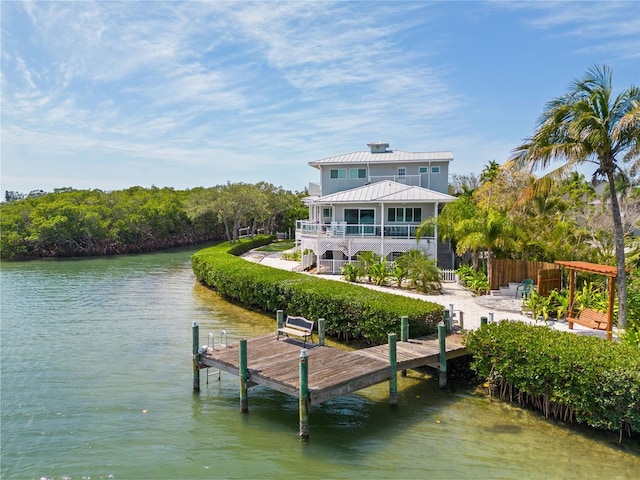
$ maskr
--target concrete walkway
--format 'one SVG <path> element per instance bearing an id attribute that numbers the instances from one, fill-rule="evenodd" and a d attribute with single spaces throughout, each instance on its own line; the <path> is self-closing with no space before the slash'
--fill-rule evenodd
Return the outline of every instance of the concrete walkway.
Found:
<path id="1" fill-rule="evenodd" d="M 536 325 L 546 325 L 552 329 L 569 331 L 567 321 L 537 321 L 526 315 L 522 314 L 522 300 L 506 296 L 494 296 L 488 295 L 478 296 L 456 283 L 443 283 L 443 289 L 441 294 L 425 294 L 411 290 L 400 289 L 388 286 L 384 287 L 361 283 L 357 283 L 362 287 L 437 303 L 449 310 L 453 304 L 454 315 L 454 324 L 459 324 L 459 312 L 463 313 L 463 327 L 466 331 L 479 328 L 481 316 L 490 319 L 493 315 L 493 321 L 507 320 L 524 322 Z M 246 260 L 275 268 L 298 272 L 320 278 L 345 282 L 341 275 L 319 275 L 300 272 L 300 262 L 283 260 L 280 252 L 263 252 L 254 250 L 242 255 Z M 606 338 L 606 332 L 590 329 L 574 324 L 573 333 Z M 614 326 L 613 338 L 617 339 L 616 330 Z"/>

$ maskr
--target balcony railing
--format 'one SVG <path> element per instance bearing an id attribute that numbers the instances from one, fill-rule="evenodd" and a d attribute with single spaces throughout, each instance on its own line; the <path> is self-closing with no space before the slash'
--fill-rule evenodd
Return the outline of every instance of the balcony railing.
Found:
<path id="1" fill-rule="evenodd" d="M 386 176 L 369 176 L 369 181 L 372 183 L 388 180 L 404 184 L 411 186 L 421 186 L 421 175 L 388 175 Z"/>
<path id="2" fill-rule="evenodd" d="M 415 231 L 420 225 L 400 224 L 396 225 L 390 224 L 385 225 L 367 224 L 346 224 L 345 222 L 326 224 L 310 222 L 311 221 L 297 220 L 296 230 L 297 236 L 351 237 L 383 237 L 405 239 L 416 239 Z M 431 230 L 422 238 L 434 238 L 434 231 Z"/>

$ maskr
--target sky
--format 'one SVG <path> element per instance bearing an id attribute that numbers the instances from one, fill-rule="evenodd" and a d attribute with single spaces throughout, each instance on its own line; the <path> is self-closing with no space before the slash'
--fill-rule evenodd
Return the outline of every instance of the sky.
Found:
<path id="1" fill-rule="evenodd" d="M 319 173 L 307 162 L 366 149 L 372 141 L 388 142 L 391 149 L 419 152 L 452 151 L 451 175 L 479 174 L 490 161 L 505 162 L 514 148 L 531 136 L 546 103 L 564 93 L 595 64 L 612 68 L 615 92 L 640 84 L 640 2 L 448 1 L 317 1 L 252 2 L 246 1 L 104 1 L 24 2 L 0 0 L 1 37 L 0 184 L 2 191 L 28 192 L 61 188 L 116 190 L 134 186 L 188 189 L 237 182 L 268 182 L 296 192 L 319 180 Z"/>

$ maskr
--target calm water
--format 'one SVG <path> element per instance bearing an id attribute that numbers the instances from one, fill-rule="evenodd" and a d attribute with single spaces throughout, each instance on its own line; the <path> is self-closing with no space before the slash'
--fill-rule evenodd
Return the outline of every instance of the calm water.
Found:
<path id="1" fill-rule="evenodd" d="M 231 340 L 272 331 L 273 317 L 252 313 L 227 303 L 196 283 L 189 265 L 190 250 L 112 258 L 1 264 L 1 478 L 6 479 L 109 479 L 272 478 L 630 478 L 640 478 L 640 445 L 629 441 L 619 448 L 614 435 L 593 435 L 544 421 L 536 414 L 498 404 L 460 388 L 441 391 L 434 380 L 413 374 L 400 380 L 399 409 L 389 408 L 386 384 L 312 407 L 310 414 L 310 443 L 299 443 L 297 400 L 260 387 L 249 390 L 249 414 L 239 414 L 238 378 L 223 374 L 221 382 L 205 383 L 199 396 L 192 393 L 191 350 L 191 322 L 198 321 L 204 345 L 207 332 L 226 329 Z"/>

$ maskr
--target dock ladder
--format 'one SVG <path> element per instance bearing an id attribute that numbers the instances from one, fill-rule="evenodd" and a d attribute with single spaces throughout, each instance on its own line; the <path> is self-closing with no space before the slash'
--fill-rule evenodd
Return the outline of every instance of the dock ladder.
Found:
<path id="1" fill-rule="evenodd" d="M 216 347 L 220 348 L 222 347 L 227 348 L 227 333 L 225 329 L 220 332 L 220 342 L 216 344 L 215 341 L 215 336 L 213 332 L 208 333 L 207 351 L 213 351 Z M 221 377 L 221 373 L 219 369 L 211 368 L 207 367 L 207 386 L 209 383 L 209 376 L 217 376 L 217 381 L 220 381 Z"/>

